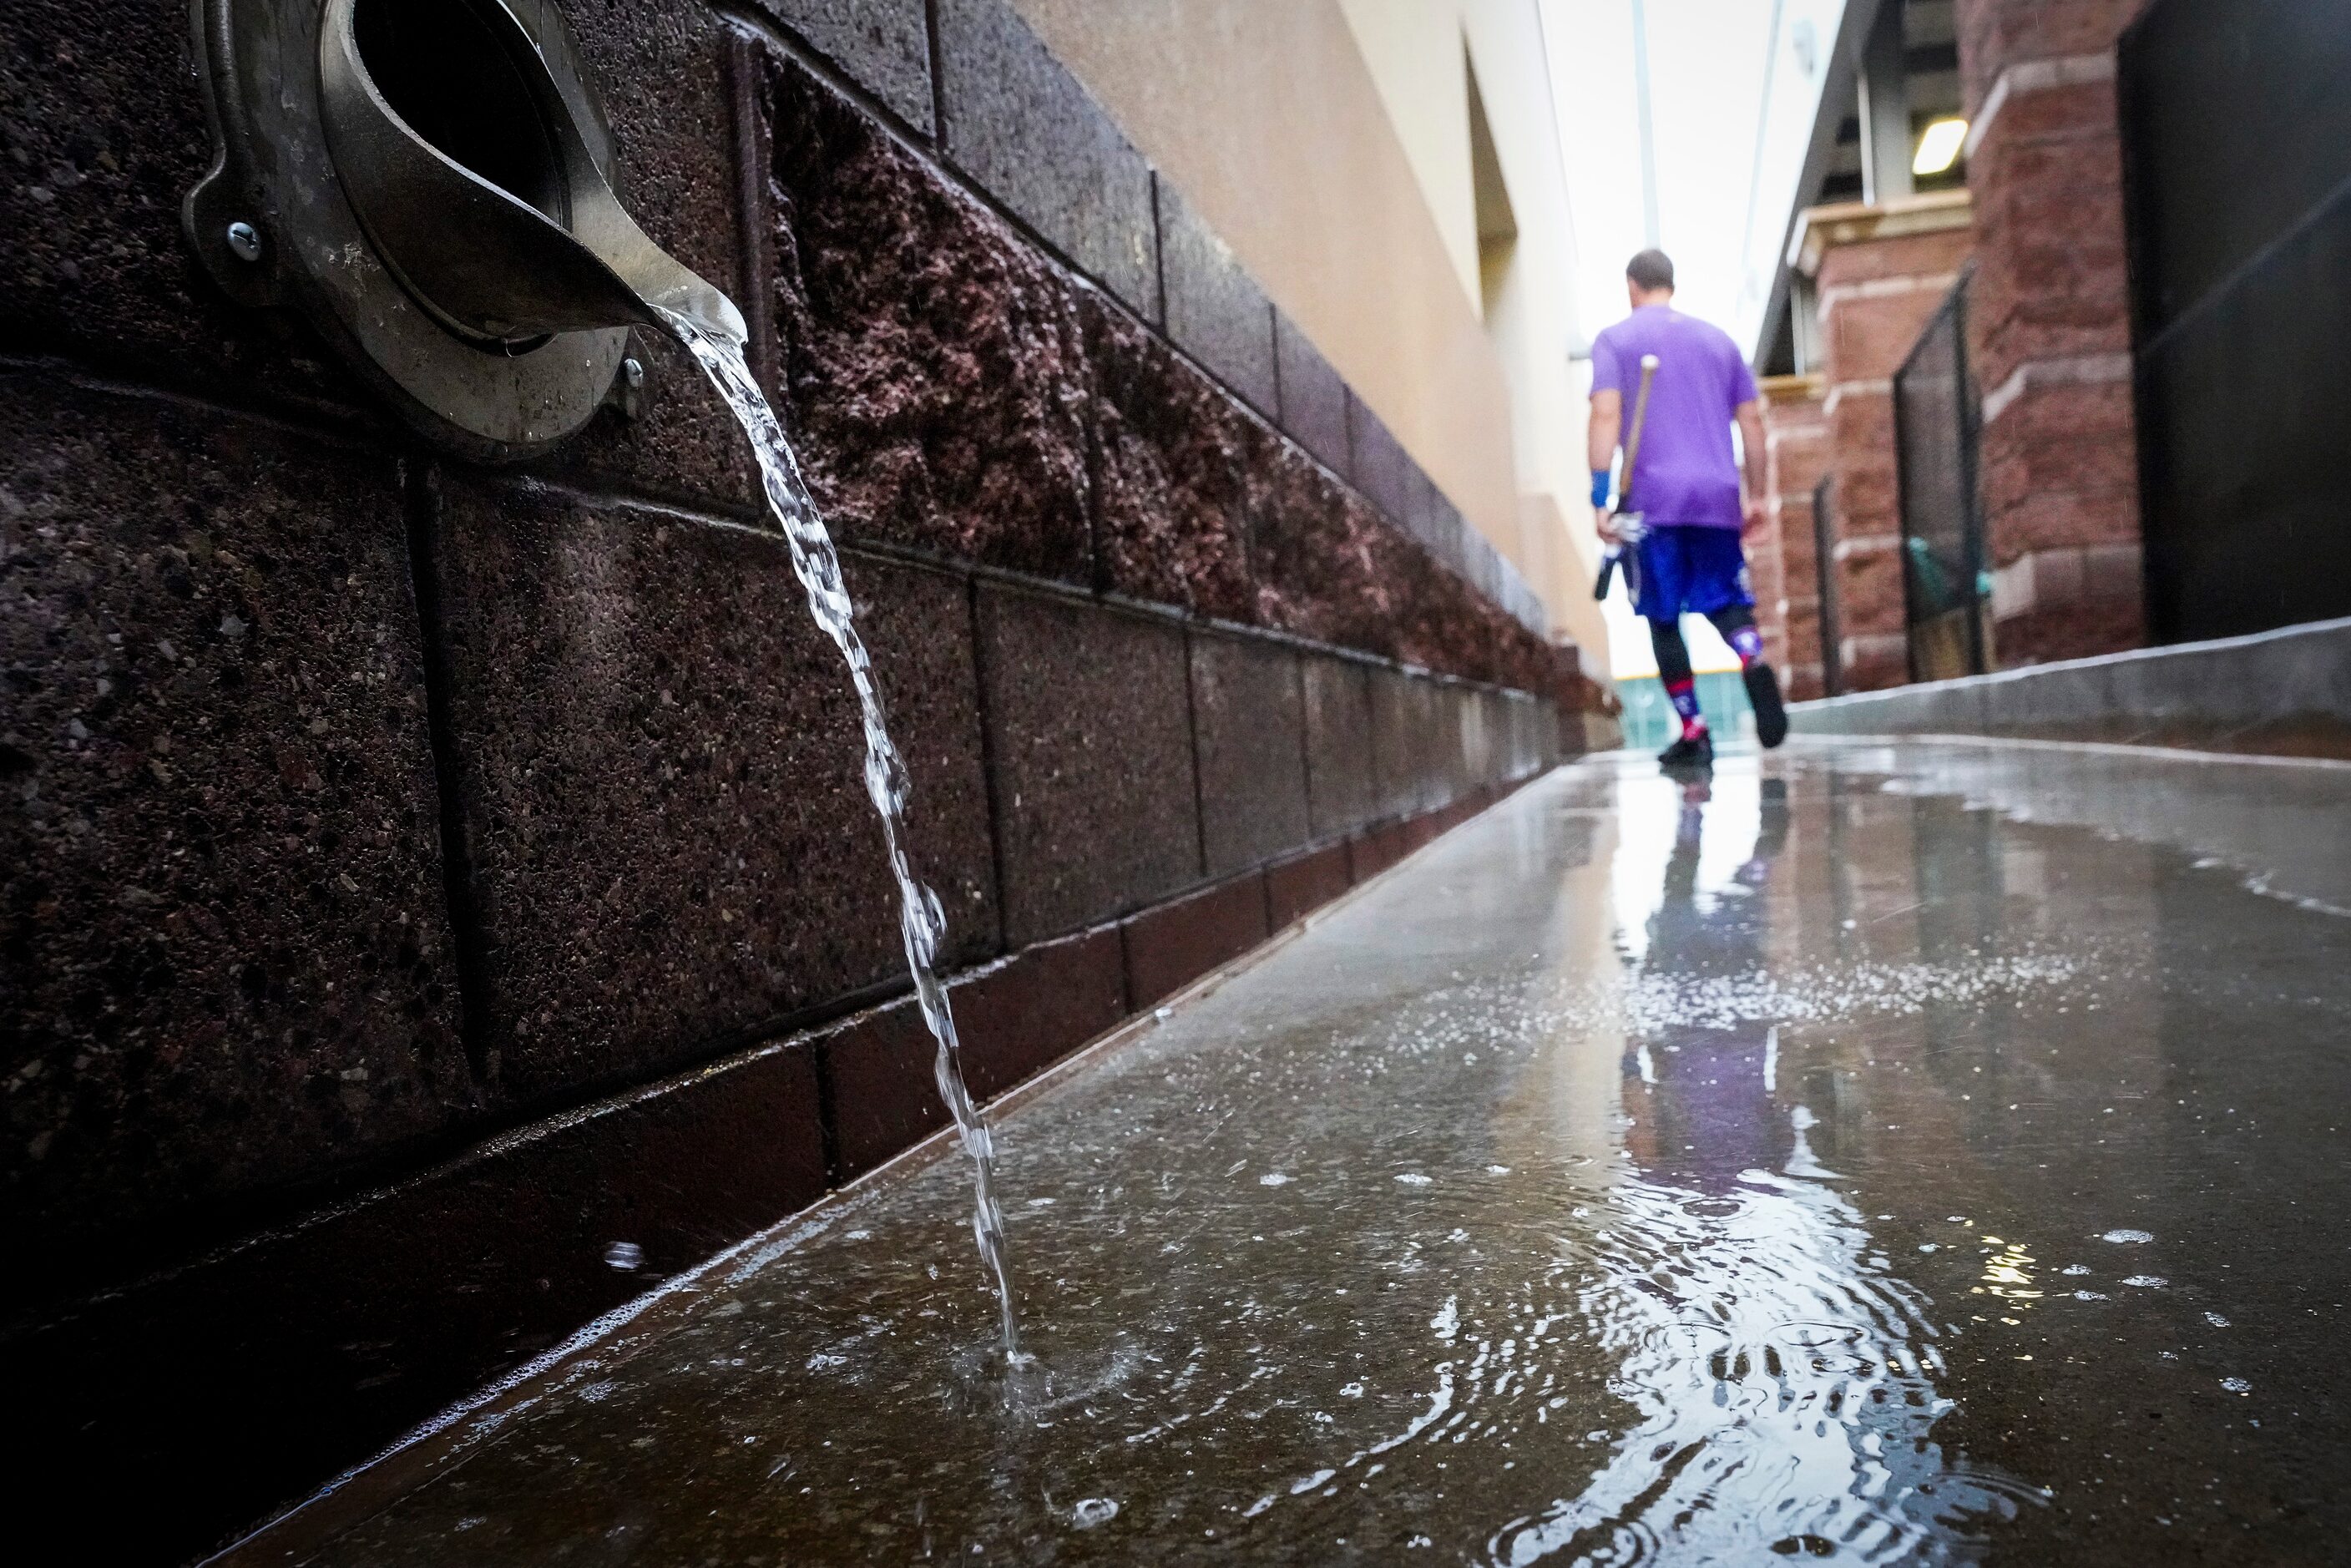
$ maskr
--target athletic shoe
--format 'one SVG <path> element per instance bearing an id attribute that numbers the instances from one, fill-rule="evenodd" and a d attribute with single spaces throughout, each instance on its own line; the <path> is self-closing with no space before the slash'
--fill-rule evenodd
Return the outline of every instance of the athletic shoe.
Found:
<path id="1" fill-rule="evenodd" d="M 1694 736 L 1686 736 L 1677 740 L 1658 755 L 1658 762 L 1666 769 L 1704 769 L 1711 768 L 1714 758 L 1710 733 L 1702 730 Z"/>
<path id="2" fill-rule="evenodd" d="M 1756 719 L 1758 738 L 1764 748 L 1775 748 L 1784 741 L 1789 727 L 1787 712 L 1776 676 L 1768 664 L 1759 660 L 1743 669 L 1743 679 Z"/>

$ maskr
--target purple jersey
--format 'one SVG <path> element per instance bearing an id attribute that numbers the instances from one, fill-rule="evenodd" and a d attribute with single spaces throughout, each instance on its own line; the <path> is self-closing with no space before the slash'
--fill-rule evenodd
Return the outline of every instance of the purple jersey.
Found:
<path id="1" fill-rule="evenodd" d="M 1593 347 L 1593 391 L 1619 391 L 1623 400 L 1623 440 L 1629 443 L 1640 382 L 1640 361 L 1652 354 L 1660 361 L 1652 384 L 1636 471 L 1620 483 L 1620 494 L 1651 525 L 1740 527 L 1740 476 L 1730 434 L 1735 408 L 1759 396 L 1751 371 L 1731 339 L 1720 329 L 1665 305 L 1651 305 L 1600 332 Z"/>

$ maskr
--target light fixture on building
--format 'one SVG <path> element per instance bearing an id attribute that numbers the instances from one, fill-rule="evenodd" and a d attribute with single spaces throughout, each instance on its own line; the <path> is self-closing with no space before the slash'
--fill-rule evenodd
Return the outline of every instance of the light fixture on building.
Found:
<path id="1" fill-rule="evenodd" d="M 1921 134 L 1914 159 L 1912 172 L 1918 177 L 1939 174 L 1949 171 L 1961 155 L 1970 123 L 1962 118 L 1948 118 L 1930 122 Z"/>

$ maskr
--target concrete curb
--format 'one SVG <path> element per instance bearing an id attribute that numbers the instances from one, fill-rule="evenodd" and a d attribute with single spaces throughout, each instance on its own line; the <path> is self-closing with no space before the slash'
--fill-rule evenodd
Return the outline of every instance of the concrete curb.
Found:
<path id="1" fill-rule="evenodd" d="M 1792 729 L 1809 735 L 1974 735 L 2117 742 L 2137 739 L 2208 748 L 2335 754 L 2351 739 L 2351 617 L 2231 638 L 2137 651 L 1793 704 Z"/>

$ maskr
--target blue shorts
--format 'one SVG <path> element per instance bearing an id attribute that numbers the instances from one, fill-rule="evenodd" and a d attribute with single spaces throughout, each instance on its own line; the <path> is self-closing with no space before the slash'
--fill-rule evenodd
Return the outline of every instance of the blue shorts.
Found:
<path id="1" fill-rule="evenodd" d="M 1636 548 L 1638 580 L 1634 606 L 1640 616 L 1654 622 L 1677 622 L 1685 613 L 1711 614 L 1733 606 L 1752 606 L 1753 601 L 1739 529 L 1713 526 L 1653 525 Z"/>

